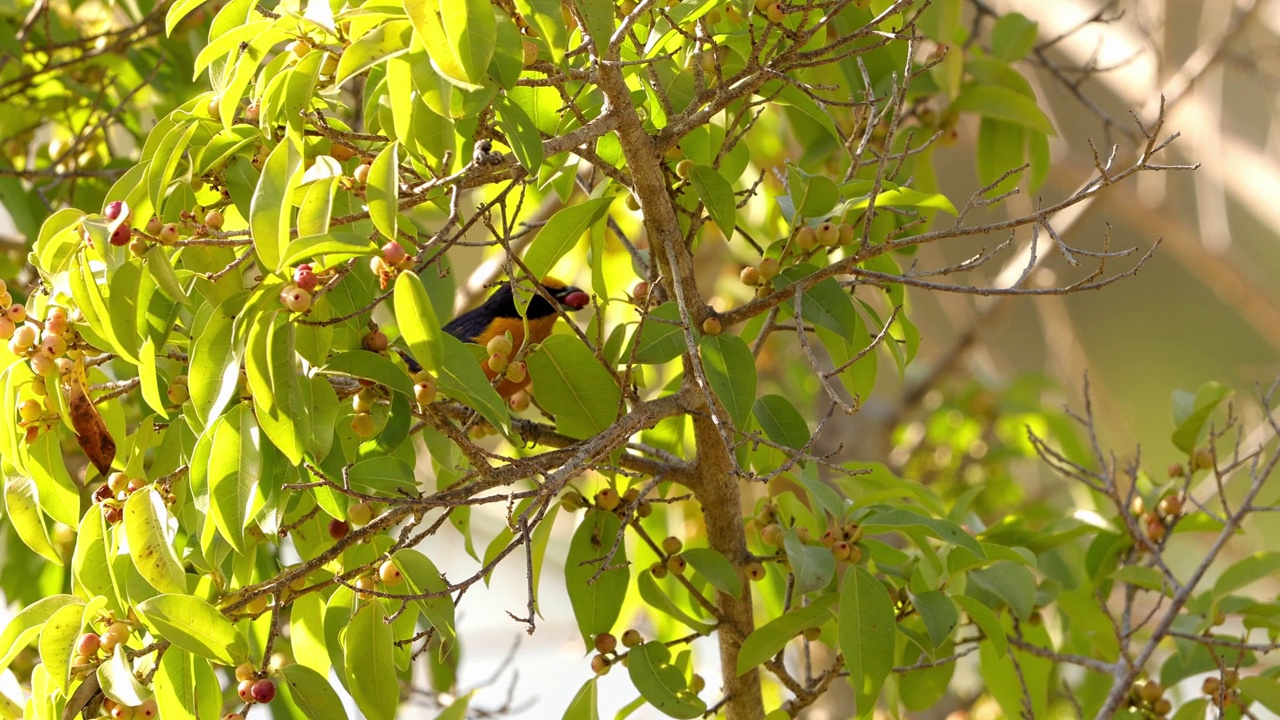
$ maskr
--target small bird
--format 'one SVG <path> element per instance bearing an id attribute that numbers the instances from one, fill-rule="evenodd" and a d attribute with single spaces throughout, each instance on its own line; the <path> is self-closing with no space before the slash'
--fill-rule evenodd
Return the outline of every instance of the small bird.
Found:
<path id="1" fill-rule="evenodd" d="M 444 325 L 443 330 L 461 341 L 486 346 L 493 338 L 510 333 L 513 352 L 525 345 L 525 318 L 528 326 L 528 345 L 539 344 L 551 334 L 558 316 L 557 308 L 541 294 L 535 294 L 530 301 L 525 315 L 521 316 L 517 310 L 511 283 L 507 282 L 487 298 L 484 303 L 459 315 Z M 556 278 L 547 276 L 543 278 L 541 285 L 560 307 L 570 311 L 583 309 L 590 301 L 585 292 Z M 499 393 L 505 400 L 525 388 L 531 383 L 527 376 L 519 381 L 505 379 L 496 386 Z M 489 362 L 485 361 L 482 366 L 490 381 L 500 374 L 489 367 Z M 421 366 L 406 357 L 410 370 L 417 371 Z"/>

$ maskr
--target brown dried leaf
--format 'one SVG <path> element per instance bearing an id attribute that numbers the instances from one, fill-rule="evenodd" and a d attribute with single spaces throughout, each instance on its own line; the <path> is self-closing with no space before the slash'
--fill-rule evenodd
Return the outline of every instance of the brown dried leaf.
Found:
<path id="1" fill-rule="evenodd" d="M 77 434 L 78 443 L 87 457 L 103 476 L 109 475 L 116 452 L 116 445 L 103 419 L 88 394 L 82 367 L 77 367 L 69 376 L 69 412 L 72 425 Z"/>

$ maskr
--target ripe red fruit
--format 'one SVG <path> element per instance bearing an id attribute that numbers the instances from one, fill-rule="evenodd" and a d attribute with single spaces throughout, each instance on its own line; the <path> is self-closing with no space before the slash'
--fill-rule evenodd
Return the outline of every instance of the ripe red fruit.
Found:
<path id="1" fill-rule="evenodd" d="M 256 702 L 263 703 L 269 703 L 276 697 L 276 689 L 274 683 L 269 679 L 264 678 L 253 684 L 251 692 L 253 698 Z"/>
<path id="2" fill-rule="evenodd" d="M 293 279 L 295 284 L 300 288 L 309 292 L 315 289 L 319 282 L 318 276 L 314 274 L 313 267 L 309 264 L 303 264 L 296 267 L 293 272 Z"/>
<path id="3" fill-rule="evenodd" d="M 119 218 L 127 209 L 125 203 L 122 201 L 113 201 L 108 203 L 104 211 L 104 216 L 108 221 L 113 221 Z"/>
<path id="4" fill-rule="evenodd" d="M 119 246 L 125 246 L 131 241 L 131 227 L 127 220 L 123 220 L 113 224 L 110 230 L 109 241 L 112 245 Z"/>
<path id="5" fill-rule="evenodd" d="M 75 652 L 79 655 L 91 658 L 96 655 L 100 648 L 100 637 L 94 633 L 86 633 L 78 639 Z"/>
<path id="6" fill-rule="evenodd" d="M 328 531 L 332 539 L 339 540 L 345 538 L 348 534 L 350 530 L 349 524 L 344 520 L 334 519 L 329 522 Z"/>

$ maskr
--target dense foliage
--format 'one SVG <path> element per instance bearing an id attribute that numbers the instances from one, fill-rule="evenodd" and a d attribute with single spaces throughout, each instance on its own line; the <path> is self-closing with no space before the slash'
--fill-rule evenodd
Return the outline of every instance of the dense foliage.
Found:
<path id="1" fill-rule="evenodd" d="M 976 652 L 984 702 L 1010 716 L 1103 715 L 1201 717 L 1209 704 L 1236 715 L 1253 702 L 1280 709 L 1275 673 L 1248 670 L 1275 648 L 1277 604 L 1252 595 L 1280 554 L 1250 555 L 1202 580 L 1249 514 L 1266 509 L 1273 460 L 1232 439 L 1239 428 L 1218 385 L 1175 397 L 1175 444 L 1188 460 L 1155 477 L 1103 450 L 1090 415 L 1045 409 L 1043 387 L 1029 381 L 952 393 L 900 427 L 891 464 L 848 456 L 839 429 L 878 388 L 912 375 L 920 341 L 907 291 L 1017 295 L 1097 289 L 1137 271 L 1146 255 L 1069 246 L 1053 229 L 1053 215 L 1159 164 L 1161 117 L 1140 126 L 1147 143 L 1099 157 L 1096 176 L 1072 196 L 1042 200 L 1032 213 L 997 215 L 1013 192 L 1037 192 L 1049 171 L 1052 128 L 1021 62 L 1040 43 L 1033 20 L 960 1 L 394 0 L 390 2 L 183 0 L 54 8 L 42 3 L 4 17 L 0 85 L 7 158 L 0 195 L 30 243 L 25 280 L 7 286 L 0 353 L 6 553 L 0 588 L 23 607 L 0 636 L 0 664 L 22 683 L 23 697 L 0 697 L 0 717 L 213 717 L 271 709 L 273 717 L 344 718 L 343 694 L 368 718 L 393 718 L 412 689 L 426 690 L 449 719 L 469 712 L 455 678 L 468 638 L 456 632 L 455 611 L 503 563 L 522 568 L 528 587 L 510 616 L 530 633 L 540 622 L 539 582 L 564 583 L 583 642 L 582 687 L 564 717 L 597 718 L 599 674 L 625 671 L 638 694 L 624 714 L 648 705 L 671 717 L 787 718 L 848 688 L 846 715 L 931 708 L 949 694 L 957 665 Z M 586 289 L 592 300 L 542 343 L 467 344 L 440 330 L 460 295 L 475 306 L 489 282 L 509 278 L 524 309 L 550 274 Z M 939 192 L 933 152 L 974 131 L 979 192 L 952 199 Z M 1019 478 L 1034 458 L 1073 483 L 1074 514 L 1028 505 Z M 928 266 L 920 247 L 995 232 L 1016 238 L 958 265 Z M 1061 288 L 1030 282 L 1040 258 L 1056 251 L 1084 270 Z M 1030 247 L 1024 270 L 1003 286 L 989 284 L 987 262 Z M 1179 534 L 1212 543 L 1191 566 L 1171 556 Z M 442 575 L 440 554 L 460 542 L 470 570 Z M 1203 694 L 1168 698 L 1163 688 L 1204 673 Z M 495 534 L 471 526 L 489 505 L 506 521 Z M 530 391 L 498 392 L 528 376 Z"/>

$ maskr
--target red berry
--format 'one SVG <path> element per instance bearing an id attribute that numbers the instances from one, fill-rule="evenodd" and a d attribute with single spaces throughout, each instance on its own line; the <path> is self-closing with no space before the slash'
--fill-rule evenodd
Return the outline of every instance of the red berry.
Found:
<path id="1" fill-rule="evenodd" d="M 269 703 L 276 697 L 276 689 L 274 683 L 269 679 L 264 678 L 253 684 L 251 692 L 253 698 L 256 702 L 263 703 Z"/>
<path id="2" fill-rule="evenodd" d="M 350 530 L 349 524 L 344 520 L 334 519 L 329 522 L 328 530 L 331 537 L 337 541 L 346 537 Z"/>
<path id="3" fill-rule="evenodd" d="M 113 224 L 110 230 L 109 241 L 112 245 L 119 246 L 125 246 L 131 241 L 131 227 L 127 220 L 123 220 Z"/>
<path id="4" fill-rule="evenodd" d="M 100 648 L 100 637 L 94 633 L 87 633 L 79 637 L 76 647 L 76 653 L 86 657 L 91 657 L 95 656 Z"/>
<path id="5" fill-rule="evenodd" d="M 122 201 L 113 201 L 108 203 L 104 212 L 104 216 L 108 221 L 113 221 L 122 216 L 122 215 L 126 210 L 126 204 Z"/>

